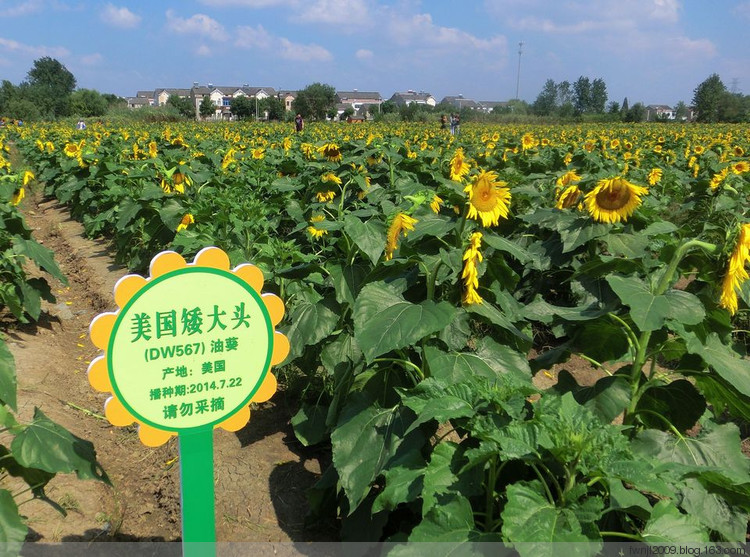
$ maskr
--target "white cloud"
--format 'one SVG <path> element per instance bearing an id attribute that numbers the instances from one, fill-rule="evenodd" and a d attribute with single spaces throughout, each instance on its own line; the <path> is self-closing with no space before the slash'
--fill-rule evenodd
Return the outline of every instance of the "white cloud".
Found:
<path id="1" fill-rule="evenodd" d="M 296 4 L 295 0 L 200 0 L 201 4 L 218 7 L 237 6 L 255 8 L 261 8 L 285 5 L 290 4 Z"/>
<path id="2" fill-rule="evenodd" d="M 39 12 L 43 7 L 43 2 L 40 0 L 27 0 L 15 6 L 13 6 L 0 10 L 0 17 L 17 17 Z"/>
<path id="3" fill-rule="evenodd" d="M 332 54 L 324 48 L 318 45 L 313 44 L 305 45 L 292 42 L 285 38 L 280 38 L 280 53 L 281 57 L 288 60 L 310 62 L 316 61 L 320 62 L 329 61 L 333 58 Z"/>
<path id="4" fill-rule="evenodd" d="M 750 1 L 746 1 L 739 4 L 734 8 L 734 12 L 743 17 L 750 20 Z"/>
<path id="5" fill-rule="evenodd" d="M 343 24 L 353 24 L 354 30 L 369 21 L 369 11 L 365 0 L 310 0 L 303 2 L 296 2 L 298 6 L 292 21 L 308 23 Z"/>
<path id="6" fill-rule="evenodd" d="M 110 3 L 110 4 L 105 5 L 100 14 L 101 20 L 107 24 L 125 29 L 134 28 L 140 23 L 141 17 L 132 12 L 125 7 L 117 7 Z"/>
<path id="7" fill-rule="evenodd" d="M 80 59 L 80 63 L 85 66 L 98 66 L 103 62 L 104 58 L 100 53 L 93 53 L 91 54 L 82 56 Z"/>
<path id="8" fill-rule="evenodd" d="M 42 57 L 49 56 L 55 58 L 66 58 L 70 53 L 65 47 L 54 47 L 27 45 L 11 39 L 7 39 L 0 37 L 0 48 L 9 51 L 17 53 L 30 55 L 36 57 Z"/>
<path id="9" fill-rule="evenodd" d="M 201 45 L 195 50 L 195 54 L 202 57 L 207 57 L 211 55 L 212 53 L 211 49 L 208 46 L 204 44 L 202 45 Z"/>
<path id="10" fill-rule="evenodd" d="M 504 54 L 507 47 L 507 38 L 498 35 L 488 39 L 481 38 L 456 28 L 440 26 L 433 23 L 432 15 L 426 14 L 417 14 L 406 18 L 393 14 L 388 23 L 388 31 L 393 40 L 402 46 L 417 45 L 421 48 L 428 47 L 450 48 L 463 50 L 467 49 L 491 52 L 496 52 L 500 51 Z"/>
<path id="11" fill-rule="evenodd" d="M 255 27 L 243 26 L 237 28 L 237 37 L 234 45 L 241 48 L 264 50 L 270 52 L 277 52 L 281 58 L 289 60 L 310 62 L 315 61 L 327 61 L 333 58 L 332 54 L 323 47 L 315 44 L 306 45 L 293 42 L 286 38 L 273 36 L 260 25 Z"/>
<path id="12" fill-rule="evenodd" d="M 196 14 L 187 19 L 176 16 L 173 10 L 166 11 L 167 23 L 167 29 L 179 34 L 187 34 L 201 36 L 220 42 L 228 40 L 228 34 L 222 25 L 210 17 L 204 14 Z"/>
<path id="13" fill-rule="evenodd" d="M 369 60 L 373 58 L 374 54 L 372 50 L 366 49 L 360 49 L 356 51 L 355 56 L 357 59 L 364 60 Z"/>

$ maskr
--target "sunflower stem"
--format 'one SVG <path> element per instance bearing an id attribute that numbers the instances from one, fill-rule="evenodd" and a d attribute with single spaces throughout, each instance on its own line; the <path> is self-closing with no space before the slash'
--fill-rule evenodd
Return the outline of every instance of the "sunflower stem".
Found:
<path id="1" fill-rule="evenodd" d="M 646 360 L 651 336 L 653 331 L 642 331 L 637 343 L 637 352 L 631 370 L 631 400 L 625 413 L 623 423 L 627 425 L 631 424 L 636 406 L 639 398 L 637 395 L 643 366 Z M 653 292 L 653 296 L 662 296 L 670 286 L 679 264 L 688 251 L 694 247 L 699 247 L 711 253 L 717 249 L 717 245 L 695 239 L 683 242 L 676 250 L 669 264 Z"/>

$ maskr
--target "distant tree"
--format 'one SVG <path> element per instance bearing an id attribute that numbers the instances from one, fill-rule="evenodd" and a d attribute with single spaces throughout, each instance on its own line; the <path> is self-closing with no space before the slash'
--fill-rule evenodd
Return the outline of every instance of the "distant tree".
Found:
<path id="1" fill-rule="evenodd" d="M 675 106 L 675 119 L 678 121 L 683 121 L 687 119 L 689 113 L 688 108 L 684 101 L 678 101 Z"/>
<path id="2" fill-rule="evenodd" d="M 556 103 L 559 107 L 569 103 L 572 104 L 573 100 L 572 86 L 569 81 L 565 80 L 557 84 L 557 99 Z"/>
<path id="3" fill-rule="evenodd" d="M 70 101 L 71 114 L 82 117 L 95 117 L 102 116 L 108 111 L 108 104 L 105 98 L 97 91 L 88 89 L 78 89 L 71 94 Z"/>
<path id="4" fill-rule="evenodd" d="M 110 93 L 103 93 L 102 96 L 108 104 L 108 109 L 119 108 L 123 108 L 127 107 L 127 100 L 117 95 Z"/>
<path id="5" fill-rule="evenodd" d="M 50 57 L 44 57 L 34 61 L 33 66 L 28 72 L 26 81 L 30 98 L 36 105 L 43 117 L 55 118 L 70 115 L 70 98 L 76 86 L 76 79 L 70 71 L 58 61 Z"/>
<path id="6" fill-rule="evenodd" d="M 394 113 L 398 111 L 398 107 L 392 100 L 386 100 L 380 104 L 380 113 L 385 114 Z"/>
<path id="7" fill-rule="evenodd" d="M 626 116 L 629 109 L 629 105 L 627 96 L 626 98 L 625 96 L 621 107 L 621 112 L 623 119 L 624 120 Z"/>
<path id="8" fill-rule="evenodd" d="M 255 100 L 243 95 L 232 98 L 230 102 L 230 109 L 233 115 L 237 117 L 238 119 L 243 120 L 252 118 L 255 114 Z"/>
<path id="9" fill-rule="evenodd" d="M 214 115 L 216 111 L 216 107 L 209 95 L 204 95 L 199 104 L 198 109 L 199 115 L 201 119 L 205 119 Z"/>
<path id="10" fill-rule="evenodd" d="M 695 88 L 692 102 L 697 112 L 697 120 L 700 122 L 715 122 L 719 121 L 719 113 L 721 101 L 726 89 L 718 74 L 714 73 L 701 83 Z"/>
<path id="11" fill-rule="evenodd" d="M 589 111 L 591 104 L 591 83 L 588 77 L 580 76 L 573 85 L 573 102 L 576 113 L 581 114 Z"/>
<path id="12" fill-rule="evenodd" d="M 19 93 L 18 88 L 9 81 L 7 80 L 3 80 L 0 86 L 0 114 L 4 114 L 5 108 L 10 101 L 18 97 Z"/>
<path id="13" fill-rule="evenodd" d="M 720 97 L 718 108 L 718 120 L 722 122 L 728 122 L 735 123 L 747 121 L 746 106 L 743 95 L 738 93 L 732 93 L 726 90 Z"/>
<path id="14" fill-rule="evenodd" d="M 20 97 L 10 99 L 3 108 L 2 115 L 18 120 L 29 121 L 37 121 L 42 119 L 42 115 L 39 110 L 36 104 L 30 100 Z"/>
<path id="15" fill-rule="evenodd" d="M 532 105 L 532 113 L 542 116 L 548 116 L 554 113 L 557 107 L 557 87 L 553 79 L 547 79 L 541 91 Z"/>
<path id="16" fill-rule="evenodd" d="M 590 91 L 589 106 L 589 111 L 600 114 L 605 112 L 605 107 L 607 99 L 607 91 L 605 82 L 600 78 L 598 78 L 593 80 Z"/>
<path id="17" fill-rule="evenodd" d="M 620 112 L 620 105 L 619 103 L 615 101 L 611 101 L 607 106 L 607 113 L 612 114 L 619 114 Z"/>
<path id="18" fill-rule="evenodd" d="M 305 118 L 309 118 L 322 120 L 333 111 L 335 114 L 336 92 L 333 86 L 316 82 L 306 87 L 300 91 L 292 104 L 293 111 L 300 114 Z"/>
<path id="19" fill-rule="evenodd" d="M 188 98 L 184 98 L 174 94 L 173 94 L 168 97 L 166 104 L 176 109 L 183 117 L 194 119 L 196 115 L 195 108 L 192 101 Z"/>
<path id="20" fill-rule="evenodd" d="M 282 121 L 286 114 L 285 106 L 283 101 L 277 97 L 273 96 L 266 97 L 260 101 L 260 110 L 266 113 L 269 120 Z"/>
<path id="21" fill-rule="evenodd" d="M 627 113 L 625 114 L 624 121 L 629 122 L 641 122 L 645 120 L 647 115 L 647 109 L 642 103 L 638 102 L 628 109 Z"/>
<path id="22" fill-rule="evenodd" d="M 354 115 L 355 111 L 353 107 L 347 107 L 343 112 L 340 117 L 340 120 L 346 120 L 350 117 Z"/>

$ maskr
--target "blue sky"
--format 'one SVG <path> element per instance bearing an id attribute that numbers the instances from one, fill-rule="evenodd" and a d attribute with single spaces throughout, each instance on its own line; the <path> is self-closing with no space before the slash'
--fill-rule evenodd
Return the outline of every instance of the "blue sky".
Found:
<path id="1" fill-rule="evenodd" d="M 433 0 L 186 0 L 97 2 L 82 0 L 0 0 L 0 78 L 17 84 L 24 80 L 34 60 L 47 55 L 58 59 L 76 76 L 78 86 L 126 96 L 161 87 L 189 87 L 194 83 L 232 86 L 245 84 L 295 90 L 319 80 L 341 90 L 379 91 L 386 99 L 395 91 L 418 90 L 430 92 L 439 100 L 450 94 L 478 100 L 505 100 L 515 97 L 518 82 L 519 97 L 532 103 L 547 79 L 575 81 L 581 75 L 605 80 L 610 101 L 653 104 L 691 103 L 694 88 L 712 73 L 718 73 L 728 88 L 750 95 L 750 42 L 746 37 L 750 21 L 750 0 Z M 519 78 L 519 42 L 523 42 Z"/>

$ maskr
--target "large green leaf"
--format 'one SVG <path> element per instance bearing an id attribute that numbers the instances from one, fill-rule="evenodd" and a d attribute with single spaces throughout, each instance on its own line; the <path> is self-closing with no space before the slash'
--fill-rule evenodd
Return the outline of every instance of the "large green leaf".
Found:
<path id="1" fill-rule="evenodd" d="M 648 238 L 642 235 L 621 233 L 617 234 L 610 234 L 606 236 L 605 240 L 607 244 L 609 252 L 613 255 L 622 256 L 628 258 L 635 259 L 643 256 L 648 246 Z"/>
<path id="2" fill-rule="evenodd" d="M 691 325 L 700 323 L 705 316 L 705 309 L 697 297 L 687 292 L 676 290 L 670 290 L 666 294 L 657 296 L 653 295 L 647 286 L 639 279 L 634 277 L 608 276 L 606 280 L 624 304 L 631 308 L 630 316 L 641 331 L 653 331 L 661 328 L 668 319 L 672 319 L 684 324 Z"/>
<path id="3" fill-rule="evenodd" d="M 695 334 L 685 334 L 684 337 L 687 341 L 687 350 L 692 354 L 698 355 L 724 379 L 738 391 L 744 395 L 750 397 L 750 361 L 742 358 L 733 350 L 722 342 L 716 333 L 710 333 L 703 343 Z"/>
<path id="4" fill-rule="evenodd" d="M 742 453 L 740 449 L 740 438 L 737 426 L 731 423 L 717 426 L 707 433 L 702 431 L 697 437 L 685 437 L 679 438 L 666 432 L 651 429 L 640 432 L 632 442 L 632 446 L 635 451 L 641 454 L 665 463 L 677 463 L 691 466 L 706 467 L 724 469 L 746 477 L 750 472 L 750 461 Z"/>
<path id="5" fill-rule="evenodd" d="M 590 410 L 606 424 L 611 423 L 628 405 L 632 394 L 629 383 L 625 377 L 618 375 L 603 377 L 590 387 L 579 385 L 571 373 L 563 368 L 558 375 L 558 383 L 552 388 L 561 395 L 567 392 L 571 392 L 578 403 L 583 405 Z"/>
<path id="6" fill-rule="evenodd" d="M 317 444 L 325 439 L 328 429 L 326 425 L 327 408 L 318 404 L 303 403 L 300 409 L 291 419 L 291 424 L 294 429 L 295 435 L 300 442 L 305 446 L 309 446 Z"/>
<path id="7" fill-rule="evenodd" d="M 96 454 L 93 446 L 90 442 L 77 437 L 61 426 L 53 422 L 48 418 L 37 408 L 34 413 L 33 421 L 17 434 L 11 444 L 11 451 L 19 464 L 26 467 L 38 469 L 53 473 L 68 473 L 75 472 L 80 479 L 95 479 L 110 482 L 96 459 Z"/>
<path id="8" fill-rule="evenodd" d="M 563 253 L 568 253 L 585 244 L 591 240 L 602 237 L 608 233 L 611 227 L 607 224 L 595 223 L 590 219 L 584 218 L 580 218 L 567 222 L 560 221 L 557 228 L 563 241 Z"/>
<path id="9" fill-rule="evenodd" d="M 41 245 L 34 240 L 15 237 L 13 241 L 14 244 L 13 249 L 16 254 L 23 255 L 30 259 L 40 268 L 45 271 L 65 285 L 68 284 L 67 279 L 58 266 L 54 259 L 54 253 L 49 249 Z"/>
<path id="10" fill-rule="evenodd" d="M 14 359 L 2 337 L 0 337 L 0 403 L 4 403 L 11 407 L 14 411 L 17 410 L 17 379 Z"/>
<path id="11" fill-rule="evenodd" d="M 307 345 L 316 344 L 330 335 L 334 330 L 340 318 L 337 305 L 333 300 L 327 299 L 314 303 L 304 300 L 297 305 L 291 313 L 290 318 L 291 323 L 285 334 L 289 338 L 291 346 L 290 358 L 299 356 Z"/>
<path id="12" fill-rule="evenodd" d="M 440 505 L 433 505 L 423 517 L 421 523 L 415 527 L 409 537 L 409 542 L 452 542 L 459 543 L 476 540 L 478 533 L 476 534 L 472 507 L 468 499 L 452 492 L 439 498 Z M 450 550 L 451 546 L 445 547 L 440 543 L 439 549 L 441 554 L 447 555 L 446 550 Z"/>
<path id="13" fill-rule="evenodd" d="M 456 313 L 456 308 L 448 302 L 435 303 L 429 300 L 416 304 L 406 301 L 385 284 L 380 282 L 366 285 L 362 290 L 355 303 L 353 315 L 355 337 L 368 362 L 387 352 L 412 345 L 424 338 L 445 328 Z"/>
<path id="14" fill-rule="evenodd" d="M 526 542 L 517 547 L 521 556 L 547 556 L 551 557 L 559 555 L 558 549 L 551 544 L 555 542 L 578 542 L 582 544 L 566 545 L 566 555 L 590 555 L 597 554 L 581 542 L 589 542 L 588 538 L 583 534 L 581 526 L 573 511 L 563 508 L 558 508 L 547 499 L 540 482 L 536 480 L 531 482 L 520 482 L 509 485 L 506 490 L 507 502 L 501 515 L 503 521 L 502 534 L 509 542 Z"/>
<path id="15" fill-rule="evenodd" d="M 458 383 L 448 379 L 441 382 L 429 377 L 423 381 L 402 397 L 403 404 L 413 410 L 417 417 L 408 429 L 412 430 L 424 423 L 434 420 L 438 423 L 444 423 L 452 419 L 469 417 L 474 415 L 476 411 L 473 404 L 473 391 L 466 392 L 469 387 L 465 384 Z"/>
<path id="16" fill-rule="evenodd" d="M 744 542 L 748 523 L 748 515 L 740 509 L 731 507 L 721 494 L 711 493 L 697 479 L 689 478 L 684 481 L 684 485 L 680 490 L 681 497 L 680 506 L 689 515 L 694 517 L 710 530 L 720 533 L 728 542 Z"/>
<path id="17" fill-rule="evenodd" d="M 4 489 L 0 489 L 0 551 L 4 555 L 19 555 L 23 543 L 27 533 L 27 528 L 21 519 L 17 506 L 10 492 Z"/>
<path id="18" fill-rule="evenodd" d="M 497 250 L 510 254 L 521 263 L 524 264 L 530 262 L 533 258 L 527 251 L 517 244 L 504 237 L 491 233 L 485 233 L 482 238 L 482 242 Z"/>
<path id="19" fill-rule="evenodd" d="M 690 543 L 705 542 L 709 540 L 707 531 L 695 517 L 682 513 L 672 502 L 662 500 L 655 505 L 652 511 L 651 517 L 644 528 L 641 534 L 644 541 L 649 544 L 678 544 L 683 547 Z"/>
<path id="20" fill-rule="evenodd" d="M 683 379 L 664 385 L 652 386 L 645 391 L 639 399 L 635 410 L 642 422 L 648 427 L 659 429 L 669 429 L 669 424 L 673 425 L 678 431 L 685 431 L 693 427 L 697 421 L 704 413 L 706 406 L 705 400 L 692 383 Z"/>
<path id="21" fill-rule="evenodd" d="M 405 419 L 399 407 L 383 408 L 376 404 L 371 403 L 369 397 L 362 395 L 351 397 L 348 405 L 342 410 L 337 427 L 333 430 L 331 437 L 333 461 L 340 478 L 340 483 L 349 501 L 349 513 L 353 512 L 368 494 L 371 484 L 380 473 L 404 440 L 403 434 L 410 421 Z M 421 436 L 416 430 L 412 435 Z"/>
<path id="22" fill-rule="evenodd" d="M 363 265 L 356 264 L 352 265 L 346 265 L 335 263 L 327 265 L 327 269 L 331 276 L 336 293 L 336 300 L 340 303 L 347 303 L 353 307 L 356 298 L 360 290 L 369 271 L 369 268 Z"/>
<path id="23" fill-rule="evenodd" d="M 363 221 L 356 217 L 348 214 L 345 219 L 344 228 L 345 231 L 358 247 L 370 260 L 373 264 L 377 263 L 385 249 L 386 237 L 386 231 L 384 222 L 375 220 Z"/>

